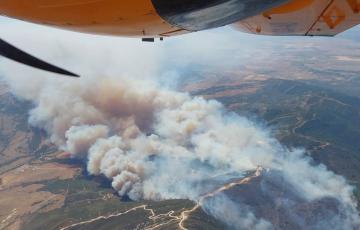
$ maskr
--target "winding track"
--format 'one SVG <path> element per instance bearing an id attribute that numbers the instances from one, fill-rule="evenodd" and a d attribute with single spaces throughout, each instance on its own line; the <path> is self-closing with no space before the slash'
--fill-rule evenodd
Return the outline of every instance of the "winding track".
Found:
<path id="1" fill-rule="evenodd" d="M 185 223 L 195 211 L 202 207 L 206 200 L 207 199 L 211 198 L 236 186 L 249 183 L 252 180 L 262 175 L 263 168 L 259 166 L 253 175 L 243 178 L 237 181 L 226 184 L 219 188 L 200 197 L 194 206 L 190 209 L 185 210 L 181 212 L 179 216 L 173 215 L 176 212 L 173 210 L 169 211 L 168 213 L 156 215 L 155 211 L 146 205 L 142 205 L 134 207 L 126 211 L 106 216 L 101 216 L 88 220 L 72 224 L 61 228 L 60 230 L 66 230 L 83 225 L 92 223 L 101 220 L 107 220 L 114 217 L 118 217 L 138 210 L 142 210 L 146 211 L 150 213 L 149 220 L 154 221 L 163 217 L 168 217 L 171 219 L 161 223 L 157 223 L 149 227 L 145 228 L 145 230 L 153 230 L 157 229 L 162 226 L 164 226 L 173 222 L 178 222 L 179 229 L 184 230 L 188 230 L 184 225 Z M 140 229 L 139 225 L 136 229 Z"/>

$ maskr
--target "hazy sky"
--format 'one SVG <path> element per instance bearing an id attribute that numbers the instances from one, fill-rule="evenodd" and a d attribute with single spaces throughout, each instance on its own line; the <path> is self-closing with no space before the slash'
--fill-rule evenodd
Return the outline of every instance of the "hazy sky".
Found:
<path id="1" fill-rule="evenodd" d="M 360 41 L 360 25 L 340 35 L 336 38 L 314 37 L 283 37 L 261 36 L 243 33 L 229 27 L 225 27 L 176 37 L 167 38 L 164 42 L 144 43 L 138 38 L 127 38 L 107 36 L 100 36 L 71 32 L 0 17 L 1 38 L 34 55 L 81 74 L 94 71 L 111 74 L 123 73 L 126 68 L 141 59 L 145 62 L 164 63 L 160 66 L 154 64 L 151 73 L 156 68 L 163 72 L 169 70 L 171 63 L 177 62 L 187 67 L 192 64 L 205 65 L 209 63 L 223 67 L 234 64 L 232 60 L 245 61 L 259 57 L 266 57 L 271 54 L 270 49 L 275 49 L 289 42 L 305 42 L 309 43 L 320 40 L 324 41 L 329 40 L 333 41 L 340 38 L 347 38 Z M 27 68 L 17 64 L 16 70 Z M 99 59 L 108 59 L 105 66 Z M 7 65 L 11 62 L 1 59 L 0 64 L 5 61 Z M 114 65 L 118 67 L 119 72 L 115 71 Z M 25 69 L 29 71 L 37 71 L 33 69 Z M 105 68 L 109 65 L 113 68 Z M 177 67 L 177 71 L 182 68 Z M 145 65 L 148 67 L 153 65 Z"/>

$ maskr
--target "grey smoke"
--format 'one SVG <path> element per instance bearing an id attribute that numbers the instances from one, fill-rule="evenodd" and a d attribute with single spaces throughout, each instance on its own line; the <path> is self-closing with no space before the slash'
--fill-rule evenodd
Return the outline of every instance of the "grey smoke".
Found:
<path id="1" fill-rule="evenodd" d="M 62 62 L 81 72 L 83 77 L 77 80 L 52 78 L 46 74 L 5 61 L 1 65 L 1 71 L 17 96 L 34 102 L 35 106 L 30 112 L 29 123 L 47 131 L 53 143 L 74 157 L 86 160 L 88 173 L 95 175 L 104 175 L 112 181 L 113 188 L 121 195 L 126 195 L 135 200 L 190 199 L 196 201 L 203 195 L 236 178 L 241 178 L 261 166 L 267 169 L 256 192 L 267 195 L 271 201 L 276 202 L 279 198 L 269 190 L 269 184 L 275 184 L 279 178 L 292 189 L 286 190 L 287 201 L 282 202 L 284 209 L 299 226 L 317 229 L 332 226 L 336 229 L 350 229 L 359 226 L 359 217 L 352 194 L 353 189 L 344 178 L 331 172 L 323 165 L 314 165 L 302 150 L 290 150 L 284 147 L 264 128 L 246 119 L 228 111 L 217 101 L 195 97 L 163 87 L 159 82 L 157 77 L 168 56 L 162 47 L 148 46 L 129 40 L 96 37 L 88 38 L 72 33 L 63 39 L 55 38 L 64 32 L 55 31 L 51 36 L 61 48 L 54 59 L 45 49 L 40 52 L 51 60 Z M 256 210 L 245 200 L 237 200 L 225 193 L 205 201 L 202 209 L 236 229 L 273 229 L 267 218 L 257 217 Z M 329 199 L 334 203 L 336 211 L 329 213 L 324 212 L 323 218 L 314 220 L 313 223 L 305 223 L 303 216 L 294 210 L 302 203 L 314 204 Z M 19 32 L 8 29 L 12 32 L 14 40 L 19 42 Z M 37 27 L 33 30 L 43 33 L 48 30 Z M 80 55 L 69 62 L 68 55 Z M 201 43 L 193 43 L 193 47 L 197 46 L 201 50 Z M 101 43 L 94 47 L 94 41 Z M 194 57 L 200 54 L 194 50 Z"/>

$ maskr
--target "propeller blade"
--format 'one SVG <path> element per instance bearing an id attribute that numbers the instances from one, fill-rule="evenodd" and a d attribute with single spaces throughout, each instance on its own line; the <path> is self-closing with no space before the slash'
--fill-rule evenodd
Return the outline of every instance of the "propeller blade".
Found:
<path id="1" fill-rule="evenodd" d="M 79 75 L 73 73 L 43 61 L 21 50 L 1 39 L 0 40 L 0 55 L 12 60 L 32 67 L 50 72 L 69 76 L 74 77 L 79 77 Z"/>

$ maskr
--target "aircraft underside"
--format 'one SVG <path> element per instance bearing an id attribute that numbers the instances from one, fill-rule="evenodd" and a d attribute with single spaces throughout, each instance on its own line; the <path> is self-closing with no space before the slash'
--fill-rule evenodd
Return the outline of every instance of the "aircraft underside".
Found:
<path id="1" fill-rule="evenodd" d="M 219 27 L 231 24 L 243 31 L 257 34 L 276 35 L 334 35 L 360 23 L 360 0 L 171 0 L 82 0 L 0 0 L 0 13 L 7 16 L 40 24 L 58 27 L 82 32 L 111 35 L 148 38 L 157 37 L 165 37 Z"/>

